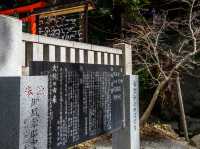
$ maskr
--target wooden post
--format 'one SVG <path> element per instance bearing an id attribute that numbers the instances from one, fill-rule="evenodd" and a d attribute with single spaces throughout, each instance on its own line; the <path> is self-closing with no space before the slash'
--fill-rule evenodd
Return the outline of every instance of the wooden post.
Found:
<path id="1" fill-rule="evenodd" d="M 182 94 L 182 92 L 180 84 L 180 80 L 179 73 L 176 80 L 178 95 L 179 103 L 181 115 L 182 123 L 183 124 L 184 134 L 187 142 L 188 141 L 189 143 L 189 138 L 188 134 L 187 125 L 185 113 L 184 108 Z"/>
<path id="2" fill-rule="evenodd" d="M 84 14 L 84 42 L 86 42 L 87 44 L 88 40 L 88 2 L 85 3 Z"/>

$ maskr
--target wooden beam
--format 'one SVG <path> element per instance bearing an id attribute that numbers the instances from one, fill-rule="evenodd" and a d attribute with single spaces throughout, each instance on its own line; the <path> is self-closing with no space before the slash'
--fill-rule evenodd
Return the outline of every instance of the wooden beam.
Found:
<path id="1" fill-rule="evenodd" d="M 1 10 L 0 13 L 1 14 L 8 15 L 12 15 L 18 13 L 33 12 L 34 9 L 42 8 L 46 7 L 46 3 L 44 2 L 38 2 L 33 4 L 32 4 L 20 7 L 19 7 L 12 9 Z"/>
<path id="2" fill-rule="evenodd" d="M 85 5 L 82 5 L 78 6 L 72 7 L 56 10 L 54 10 L 50 11 L 52 10 L 45 12 L 38 13 L 36 14 L 41 16 L 39 17 L 53 16 L 64 15 L 68 14 L 77 13 L 84 12 L 85 10 Z M 88 11 L 95 9 L 90 5 L 88 5 Z"/>

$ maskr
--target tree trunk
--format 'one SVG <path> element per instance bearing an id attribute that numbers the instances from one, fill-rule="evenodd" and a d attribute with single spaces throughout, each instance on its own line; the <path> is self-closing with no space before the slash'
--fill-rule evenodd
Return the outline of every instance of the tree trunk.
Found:
<path id="1" fill-rule="evenodd" d="M 156 89 L 152 98 L 150 102 L 150 103 L 142 116 L 140 120 L 140 125 L 143 126 L 148 119 L 154 107 L 160 93 L 160 92 L 164 87 L 169 80 L 170 79 L 166 79 L 164 80 L 160 83 Z"/>
<path id="2" fill-rule="evenodd" d="M 183 125 L 184 133 L 186 140 L 187 141 L 189 142 L 189 138 L 188 134 L 187 125 L 185 113 L 184 108 L 182 94 L 180 83 L 180 81 L 179 74 L 176 80 L 178 95 L 179 103 L 181 115 L 182 125 Z"/>

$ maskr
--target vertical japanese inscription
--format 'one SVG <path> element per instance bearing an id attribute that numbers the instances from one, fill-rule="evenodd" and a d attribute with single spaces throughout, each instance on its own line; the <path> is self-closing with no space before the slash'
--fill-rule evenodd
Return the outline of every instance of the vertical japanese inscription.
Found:
<path id="1" fill-rule="evenodd" d="M 130 127 L 131 149 L 139 148 L 140 147 L 140 143 L 139 126 L 139 80 L 138 76 L 135 76 L 132 75 L 128 76 L 130 88 L 129 87 L 130 93 Z"/>
<path id="2" fill-rule="evenodd" d="M 122 124 L 122 83 L 123 75 L 122 77 L 121 67 L 98 65 L 78 64 L 74 64 L 42 62 L 33 62 L 31 68 L 31 74 L 34 75 L 44 75 L 44 74 L 49 76 L 49 114 L 48 149 L 63 149 L 95 137 L 104 133 L 112 131 L 114 129 L 120 129 Z"/>
<path id="3" fill-rule="evenodd" d="M 47 122 L 48 116 L 48 78 L 43 76 L 44 77 L 22 77 L 21 81 L 20 98 L 20 144 L 19 149 L 47 149 L 47 136 L 48 120 Z"/>

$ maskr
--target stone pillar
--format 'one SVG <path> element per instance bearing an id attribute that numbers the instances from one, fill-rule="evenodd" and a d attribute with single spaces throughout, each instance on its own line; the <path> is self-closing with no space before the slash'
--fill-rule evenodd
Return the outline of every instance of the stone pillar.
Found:
<path id="1" fill-rule="evenodd" d="M 22 54 L 23 54 L 22 50 L 23 46 L 22 41 L 22 22 L 19 20 L 14 18 L 1 15 L 0 16 L 0 76 L 21 76 L 22 74 Z"/>
<path id="2" fill-rule="evenodd" d="M 123 126 L 124 128 L 119 131 L 112 133 L 112 145 L 105 146 L 103 143 L 97 145 L 96 149 L 125 149 L 139 149 L 140 147 L 139 125 L 139 89 L 138 76 L 133 76 L 132 73 L 133 69 L 132 64 L 132 49 L 131 45 L 124 43 L 118 43 L 120 44 L 116 44 L 112 47 L 116 48 L 124 50 L 123 51 L 123 55 L 116 58 L 117 63 L 122 66 L 123 66 L 124 70 L 124 74 L 129 75 L 124 78 L 124 106 L 123 111 L 124 109 L 124 117 Z"/>
<path id="3" fill-rule="evenodd" d="M 132 75 L 133 70 L 132 61 L 132 49 L 131 45 L 124 43 L 118 43 L 120 44 L 116 44 L 112 47 L 116 48 L 121 49 L 123 50 L 123 54 L 121 60 L 121 64 L 124 68 L 124 72 L 126 75 L 130 75 L 131 76 L 126 76 L 124 80 L 124 95 L 125 93 L 124 100 L 124 128 L 117 132 L 114 132 L 112 136 L 113 139 L 112 146 L 113 149 L 123 149 L 121 148 L 130 149 L 139 149 L 140 147 L 139 126 L 139 84 L 138 77 Z"/>
<path id="4" fill-rule="evenodd" d="M 139 121 L 139 81 L 138 76 L 130 75 L 124 77 L 124 97 L 125 109 L 124 113 L 125 119 L 124 118 L 125 123 L 125 127 L 119 131 L 113 133 L 113 137 L 112 148 L 115 149 L 140 149 Z"/>
<path id="5" fill-rule="evenodd" d="M 112 47 L 116 48 L 124 50 L 123 51 L 122 61 L 122 65 L 124 68 L 124 73 L 127 74 L 132 74 L 133 70 L 132 63 L 132 49 L 131 45 L 124 43 L 118 43 L 120 44 L 116 44 Z"/>

